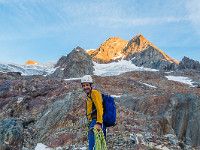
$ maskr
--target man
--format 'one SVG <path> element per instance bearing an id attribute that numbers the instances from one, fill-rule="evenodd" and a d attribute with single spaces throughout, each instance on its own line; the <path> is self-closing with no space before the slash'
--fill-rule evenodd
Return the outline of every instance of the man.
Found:
<path id="1" fill-rule="evenodd" d="M 106 136 L 106 128 L 103 122 L 103 104 L 101 94 L 99 91 L 95 90 L 92 89 L 93 80 L 91 76 L 89 75 L 85 75 L 81 80 L 82 87 L 84 91 L 87 95 L 86 102 L 86 114 L 87 118 L 89 121 L 88 126 L 90 131 L 88 132 L 89 138 L 89 150 L 93 150 L 94 144 L 95 146 L 95 141 L 94 134 L 92 130 L 94 128 L 96 128 L 98 131 L 102 129 L 104 133 L 105 138 Z"/>

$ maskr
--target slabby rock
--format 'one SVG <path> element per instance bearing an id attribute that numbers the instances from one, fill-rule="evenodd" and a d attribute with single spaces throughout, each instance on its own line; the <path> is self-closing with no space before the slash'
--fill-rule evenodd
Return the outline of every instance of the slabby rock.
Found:
<path id="1" fill-rule="evenodd" d="M 62 78 L 71 78 L 82 77 L 82 76 L 87 74 L 92 75 L 94 70 L 92 60 L 90 56 L 80 47 L 75 47 L 77 48 L 73 49 L 71 53 L 66 56 L 62 56 L 55 66 L 56 67 L 58 67 L 54 73 L 53 72 L 52 76 Z"/>
<path id="2" fill-rule="evenodd" d="M 172 116 L 172 126 L 174 129 L 179 139 L 183 140 L 186 144 L 191 145 L 200 145 L 200 129 L 199 131 L 200 123 L 200 110 L 199 108 L 200 104 L 200 100 L 199 96 L 192 94 L 187 95 L 177 94 L 170 99 L 177 102 L 175 105 Z"/>
<path id="3" fill-rule="evenodd" d="M 22 149 L 23 145 L 23 128 L 22 121 L 18 119 L 12 118 L 7 118 L 3 117 L 1 118 L 0 119 L 0 150 L 14 149 L 18 149 L 18 150 Z"/>

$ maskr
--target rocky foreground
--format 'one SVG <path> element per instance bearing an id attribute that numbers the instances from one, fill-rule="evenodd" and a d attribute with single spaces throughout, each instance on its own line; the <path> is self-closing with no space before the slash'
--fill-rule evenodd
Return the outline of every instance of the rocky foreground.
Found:
<path id="1" fill-rule="evenodd" d="M 163 149 L 173 149 L 171 150 L 181 149 L 196 150 L 200 148 L 200 132 L 199 128 L 200 124 L 200 90 L 199 86 L 200 80 L 200 71 L 186 70 L 177 72 L 142 72 L 136 71 L 130 72 L 117 76 L 104 77 L 94 76 L 95 88 L 105 94 L 109 94 L 115 97 L 117 109 L 117 126 L 107 129 L 107 144 L 108 150 L 115 149 L 134 149 L 138 150 Z M 84 147 L 88 148 L 87 136 L 85 130 L 86 119 L 85 118 L 85 104 L 84 99 L 85 95 L 81 88 L 79 80 L 62 80 L 51 77 L 35 76 L 22 76 L 18 73 L 0 73 L 0 150 L 10 149 L 23 150 L 35 149 L 37 143 L 42 143 L 53 149 L 80 149 Z M 194 86 L 169 80 L 165 77 L 169 75 L 186 76 L 193 80 Z"/>

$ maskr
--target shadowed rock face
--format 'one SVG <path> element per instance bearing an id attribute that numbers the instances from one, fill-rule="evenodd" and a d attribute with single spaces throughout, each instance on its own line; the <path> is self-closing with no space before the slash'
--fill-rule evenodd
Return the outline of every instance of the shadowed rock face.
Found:
<path id="1" fill-rule="evenodd" d="M 115 76 L 103 77 L 93 76 L 94 82 L 93 87 L 103 93 L 113 95 L 115 98 L 117 110 L 117 125 L 112 128 L 108 128 L 107 135 L 107 143 L 108 149 L 113 149 L 117 150 L 124 149 L 149 149 L 148 143 L 154 148 L 159 145 L 165 146 L 172 149 L 180 149 L 179 144 L 186 149 L 192 149 L 192 145 L 199 145 L 199 115 L 199 105 L 200 89 L 196 87 L 190 87 L 189 85 L 169 80 L 164 76 L 171 75 L 187 76 L 197 82 L 199 78 L 199 72 L 186 72 L 183 70 L 178 72 L 168 73 L 159 71 L 155 72 L 139 71 L 128 72 L 121 75 Z M 31 76 L 12 79 L 0 73 L 0 77 L 4 76 L 0 81 L 0 120 L 5 120 L 0 122 L 0 132 L 4 128 L 4 132 L 0 134 L 0 143 L 5 147 L 11 146 L 7 142 L 10 137 L 18 137 L 15 143 L 19 150 L 23 147 L 30 149 L 34 149 L 38 142 L 54 148 L 63 146 L 63 149 L 79 149 L 82 147 L 88 147 L 85 125 L 86 124 L 85 113 L 85 95 L 81 88 L 80 81 L 76 80 L 66 81 L 53 78 L 38 76 Z M 13 132 L 13 136 L 8 135 L 12 130 L 17 132 Z M 11 122 L 12 125 L 5 129 L 5 127 Z M 199 147 L 193 148 L 197 150 Z"/>
<path id="2" fill-rule="evenodd" d="M 143 66 L 143 67 L 156 69 L 163 70 L 176 70 L 178 68 L 178 64 L 172 61 L 168 61 L 160 51 L 155 48 L 151 46 L 148 46 L 147 49 L 134 55 L 132 56 L 134 56 L 131 60 L 133 64 L 140 67 Z"/>
<path id="3" fill-rule="evenodd" d="M 200 70 L 200 63 L 197 61 L 191 59 L 187 57 L 184 57 L 181 61 L 179 65 L 179 69 L 191 69 Z"/>
<path id="4" fill-rule="evenodd" d="M 73 78 L 82 77 L 82 76 L 87 74 L 92 75 L 94 70 L 92 60 L 91 58 L 82 48 L 78 47 L 74 49 L 73 49 L 71 53 L 66 56 L 62 56 L 55 66 L 56 67 L 58 67 L 54 73 L 50 76 L 56 77 L 63 78 Z"/>

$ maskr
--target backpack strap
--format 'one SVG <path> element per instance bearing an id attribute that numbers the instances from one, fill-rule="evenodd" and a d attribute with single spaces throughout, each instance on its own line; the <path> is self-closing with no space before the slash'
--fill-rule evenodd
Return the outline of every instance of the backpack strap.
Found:
<path id="1" fill-rule="evenodd" d="M 96 106 L 95 108 L 91 113 L 87 114 L 87 102 L 86 104 L 86 116 L 88 116 L 92 114 L 96 111 Z M 88 98 L 86 98 L 86 102 L 89 101 L 89 102 L 93 102 L 93 106 L 94 104 L 94 103 L 91 96 L 91 92 L 90 95 L 90 99 L 92 100 L 88 100 Z"/>

